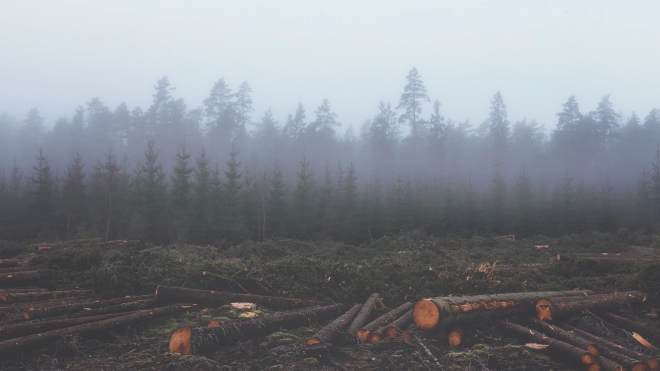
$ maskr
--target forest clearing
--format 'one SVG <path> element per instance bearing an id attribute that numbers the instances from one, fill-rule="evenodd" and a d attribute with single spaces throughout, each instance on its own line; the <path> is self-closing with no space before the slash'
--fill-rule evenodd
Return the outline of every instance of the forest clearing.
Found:
<path id="1" fill-rule="evenodd" d="M 261 243 L 247 242 L 233 246 L 152 246 L 120 240 L 108 245 L 94 238 L 66 243 L 34 244 L 2 243 L 0 349 L 3 369 L 146 370 L 345 370 L 514 370 L 518 369 L 571 370 L 615 369 L 656 370 L 660 340 L 660 260 L 658 236 L 632 233 L 607 234 L 589 233 L 556 238 L 537 236 L 528 239 L 436 237 L 418 231 L 377 239 L 359 246 L 328 242 L 312 243 L 281 239 Z"/>

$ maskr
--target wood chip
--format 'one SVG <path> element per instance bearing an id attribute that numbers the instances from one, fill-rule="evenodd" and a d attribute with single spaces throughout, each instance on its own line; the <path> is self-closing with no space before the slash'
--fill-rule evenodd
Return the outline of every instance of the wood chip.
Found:
<path id="1" fill-rule="evenodd" d="M 640 335 L 634 332 L 632 333 L 632 337 L 645 347 L 649 349 L 658 349 Z"/>
<path id="2" fill-rule="evenodd" d="M 254 310 L 256 309 L 256 305 L 255 303 L 243 302 L 239 302 L 235 303 L 230 303 L 231 307 L 236 309 L 245 310 Z"/>
<path id="3" fill-rule="evenodd" d="M 526 348 L 536 350 L 543 350 L 549 347 L 549 345 L 542 344 L 536 343 L 528 343 L 524 345 Z"/>

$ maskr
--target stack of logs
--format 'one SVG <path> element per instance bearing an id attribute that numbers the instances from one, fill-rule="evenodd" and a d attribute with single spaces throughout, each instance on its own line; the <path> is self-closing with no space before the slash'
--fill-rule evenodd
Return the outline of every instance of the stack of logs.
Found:
<path id="1" fill-rule="evenodd" d="M 603 319 L 631 331 L 636 331 L 654 339 L 660 339 L 660 329 L 606 312 L 624 305 L 640 305 L 646 300 L 646 294 L 636 291 L 605 294 L 595 294 L 590 291 L 563 291 L 518 293 L 456 297 L 440 297 L 405 303 L 381 316 L 373 318 L 382 302 L 381 296 L 375 292 L 364 303 L 349 307 L 339 304 L 326 305 L 302 299 L 281 298 L 160 286 L 157 291 L 156 298 L 217 305 L 237 301 L 248 301 L 280 309 L 295 308 L 291 310 L 248 319 L 233 320 L 224 322 L 212 321 L 205 327 L 181 327 L 170 335 L 169 352 L 187 355 L 201 355 L 216 351 L 221 347 L 279 330 L 309 325 L 313 321 L 334 320 L 306 340 L 307 348 L 340 343 L 377 343 L 388 337 L 421 342 L 413 333 L 421 329 L 424 336 L 443 338 L 452 346 L 459 346 L 464 340 L 464 331 L 483 323 L 492 322 L 526 340 L 530 340 L 559 355 L 562 359 L 586 366 L 587 370 L 660 370 L 658 359 L 588 333 L 568 326 L 560 322 L 586 310 L 602 314 Z M 536 330 L 518 324 L 533 326 Z"/>
<path id="2" fill-rule="evenodd" d="M 63 248 L 77 246 L 89 244 L 100 247 L 131 247 L 140 245 L 140 240 L 120 240 L 102 241 L 101 238 L 91 238 L 87 239 L 83 239 L 63 241 L 59 242 L 47 243 L 40 243 L 32 246 L 39 251 L 48 250 L 59 248 Z"/>

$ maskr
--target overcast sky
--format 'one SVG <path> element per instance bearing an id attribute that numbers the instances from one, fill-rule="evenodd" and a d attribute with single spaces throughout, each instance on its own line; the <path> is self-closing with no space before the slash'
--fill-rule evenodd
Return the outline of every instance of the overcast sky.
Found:
<path id="1" fill-rule="evenodd" d="M 380 99 L 397 105 L 408 72 L 414 65 L 419 70 L 432 100 L 439 99 L 445 116 L 478 124 L 488 116 L 489 103 L 496 90 L 501 90 L 512 122 L 527 116 L 553 128 L 562 103 L 575 94 L 583 111 L 593 110 L 602 96 L 611 93 L 615 108 L 628 114 L 634 109 L 643 117 L 651 108 L 660 107 L 660 1 L 637 1 L 314 1 L 56 1 L 0 0 L 0 111 L 7 111 L 21 118 L 30 107 L 38 106 L 50 125 L 59 115 L 71 115 L 76 107 L 97 96 L 113 109 L 124 100 L 130 107 L 149 107 L 154 83 L 165 75 L 176 88 L 175 97 L 183 97 L 190 108 L 199 107 L 216 80 L 223 76 L 233 89 L 246 79 L 254 90 L 255 120 L 270 106 L 280 122 L 302 101 L 310 118 L 324 97 L 329 99 L 345 129 L 350 122 L 358 129 L 364 120 L 375 116 Z"/>

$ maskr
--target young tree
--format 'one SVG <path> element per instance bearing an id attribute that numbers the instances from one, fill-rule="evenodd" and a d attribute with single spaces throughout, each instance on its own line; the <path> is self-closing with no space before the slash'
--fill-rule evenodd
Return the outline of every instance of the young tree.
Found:
<path id="1" fill-rule="evenodd" d="M 287 186 L 282 174 L 282 171 L 277 160 L 273 163 L 273 168 L 270 177 L 269 204 L 268 211 L 269 209 L 270 220 L 269 227 L 271 236 L 283 236 L 286 232 L 286 198 Z"/>
<path id="2" fill-rule="evenodd" d="M 304 154 L 299 164 L 301 165 L 297 174 L 297 181 L 294 193 L 294 209 L 292 226 L 295 226 L 295 234 L 297 238 L 306 239 L 311 237 L 316 225 L 316 219 L 314 215 L 314 207 L 315 185 L 314 174 L 309 168 L 309 162 Z"/>
<path id="3" fill-rule="evenodd" d="M 141 223 L 138 227 L 145 239 L 157 243 L 161 243 L 166 241 L 165 226 L 164 220 L 167 203 L 167 187 L 166 178 L 162 164 L 159 160 L 159 153 L 155 149 L 155 145 L 153 141 L 149 141 L 147 145 L 147 149 L 145 153 L 145 163 L 138 166 L 139 170 L 135 176 L 135 190 L 138 201 L 138 213 Z"/>
<path id="4" fill-rule="evenodd" d="M 71 226 L 76 226 L 85 220 L 85 213 L 87 209 L 86 198 L 86 189 L 84 167 L 81 156 L 78 152 L 72 159 L 64 175 L 64 183 L 62 189 L 62 195 L 66 216 L 66 236 L 69 240 L 71 236 Z"/>
<path id="5" fill-rule="evenodd" d="M 425 102 L 430 102 L 428 95 L 417 69 L 413 67 L 406 77 L 407 83 L 400 98 L 400 102 L 396 109 L 403 109 L 406 111 L 399 117 L 399 122 L 403 123 L 406 122 L 411 126 L 411 132 L 413 140 L 413 151 L 416 151 L 416 146 L 417 134 L 420 129 L 419 125 L 420 123 L 419 117 L 422 115 L 422 104 Z"/>
<path id="6" fill-rule="evenodd" d="M 493 179 L 491 180 L 490 197 L 490 224 L 492 231 L 499 235 L 506 233 L 507 222 L 505 206 L 506 204 L 506 182 L 499 165 L 495 164 Z"/>
<path id="7" fill-rule="evenodd" d="M 31 180 L 33 185 L 32 192 L 32 218 L 34 231 L 38 233 L 43 231 L 51 221 L 54 212 L 55 204 L 55 189 L 54 180 L 50 171 L 50 167 L 46 158 L 44 157 L 42 149 L 40 147 L 38 156 L 36 157 L 37 163 L 33 168 L 34 174 Z"/>
<path id="8" fill-rule="evenodd" d="M 240 233 L 243 227 L 242 221 L 241 192 L 243 185 L 242 178 L 244 173 L 240 171 L 241 162 L 237 158 L 238 152 L 233 148 L 229 155 L 229 159 L 226 164 L 228 169 L 223 172 L 226 180 L 223 187 L 225 218 L 226 234 L 231 242 L 236 242 L 245 236 Z"/>
<path id="9" fill-rule="evenodd" d="M 534 221 L 535 217 L 533 208 L 534 204 L 533 184 L 527 168 L 523 167 L 517 179 L 515 186 L 514 208 L 515 212 L 515 230 L 517 235 L 524 236 L 529 236 L 533 233 L 534 227 Z"/>
<path id="10" fill-rule="evenodd" d="M 196 243 L 209 243 L 213 237 L 213 212 L 214 208 L 213 199 L 213 187 L 209 165 L 205 150 L 202 150 L 196 159 L 196 165 L 193 172 L 194 176 L 192 203 L 191 228 L 193 239 Z"/>
<path id="11" fill-rule="evenodd" d="M 184 243 L 187 241 L 190 219 L 191 193 L 192 186 L 191 182 L 191 178 L 194 168 L 190 167 L 188 163 L 191 155 L 186 150 L 187 146 L 184 144 L 180 146 L 180 150 L 177 154 L 176 165 L 174 169 L 174 176 L 171 181 L 172 188 L 170 194 L 172 217 L 172 224 L 175 240 L 180 243 Z"/>

